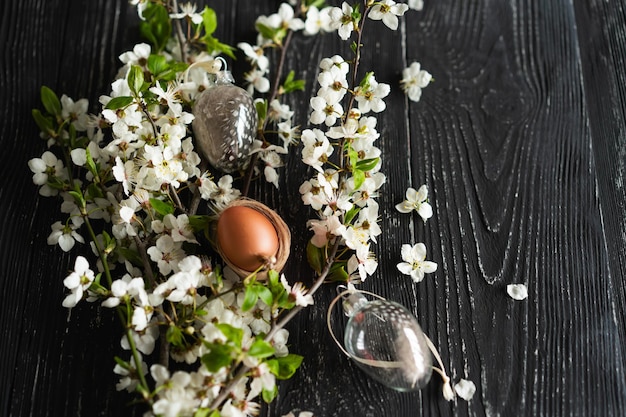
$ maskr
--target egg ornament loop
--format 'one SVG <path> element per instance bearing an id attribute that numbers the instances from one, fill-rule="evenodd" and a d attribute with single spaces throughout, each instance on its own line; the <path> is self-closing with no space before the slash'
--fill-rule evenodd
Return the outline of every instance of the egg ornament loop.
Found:
<path id="1" fill-rule="evenodd" d="M 432 357 L 428 341 L 414 316 L 400 304 L 380 298 L 372 301 L 367 300 L 362 293 L 373 295 L 374 294 L 349 289 L 339 294 L 329 308 L 328 323 L 330 331 L 330 312 L 336 301 L 341 297 L 344 311 L 349 318 L 344 331 L 344 348 L 335 340 L 342 351 L 353 360 L 358 367 L 375 380 L 390 388 L 403 392 L 420 390 L 429 382 L 433 369 Z"/>
<path id="2" fill-rule="evenodd" d="M 198 95 L 192 109 L 194 117 L 192 124 L 197 146 L 203 157 L 215 168 L 225 173 L 230 173 L 245 169 L 249 162 L 252 145 L 257 133 L 258 119 L 257 111 L 252 98 L 246 90 L 235 85 L 231 72 L 225 69 L 217 73 L 215 83 Z"/>

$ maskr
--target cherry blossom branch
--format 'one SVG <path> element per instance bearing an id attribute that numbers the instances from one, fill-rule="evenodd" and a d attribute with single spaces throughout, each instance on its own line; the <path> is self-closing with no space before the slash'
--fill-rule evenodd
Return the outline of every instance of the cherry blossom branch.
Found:
<path id="1" fill-rule="evenodd" d="M 250 366 L 242 364 L 238 369 L 227 385 L 223 387 L 219 395 L 213 401 L 209 407 L 212 410 L 217 409 L 228 397 L 241 378 L 245 376 L 251 369 Z M 325 281 L 335 260 L 335 256 L 340 245 L 340 240 L 338 237 L 331 248 L 330 255 L 324 267 L 317 277 L 314 284 L 310 289 L 308 293 L 312 295 L 318 290 Z M 274 323 L 272 327 L 263 340 L 270 342 L 279 330 L 280 330 L 302 310 L 305 306 L 296 306 L 288 311 L 282 319 Z"/>
<path id="2" fill-rule="evenodd" d="M 277 66 L 276 72 L 268 100 L 269 105 L 273 100 L 277 98 L 280 85 L 280 81 L 282 77 L 282 72 L 288 49 L 293 35 L 293 31 L 289 30 L 281 46 L 280 45 L 281 52 Z M 245 174 L 243 187 L 242 188 L 242 194 L 245 198 L 248 194 L 254 170 L 258 157 L 258 153 L 255 152 L 252 156 Z M 264 121 L 264 125 L 258 130 L 263 131 L 267 122 L 267 117 Z"/>

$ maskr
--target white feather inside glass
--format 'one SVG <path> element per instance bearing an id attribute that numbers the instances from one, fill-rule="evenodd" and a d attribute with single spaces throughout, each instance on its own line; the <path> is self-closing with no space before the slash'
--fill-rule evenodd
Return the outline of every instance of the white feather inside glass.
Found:
<path id="1" fill-rule="evenodd" d="M 374 379 L 391 388 L 401 391 L 413 391 L 423 388 L 429 381 L 432 374 L 432 357 L 425 336 L 415 318 L 406 308 L 399 304 L 388 300 L 367 301 L 361 294 L 353 293 L 344 304 L 344 309 L 350 317 L 345 329 L 344 342 L 346 351 L 359 367 Z"/>
<path id="2" fill-rule="evenodd" d="M 250 150 L 257 133 L 258 118 L 255 106 L 251 97 L 245 90 L 233 84 L 233 78 L 228 71 L 222 71 L 218 75 L 215 85 L 205 90 L 197 97 L 192 110 L 195 117 L 192 124 L 197 146 L 204 157 L 213 167 L 225 173 L 230 173 L 245 169 L 250 159 Z"/>

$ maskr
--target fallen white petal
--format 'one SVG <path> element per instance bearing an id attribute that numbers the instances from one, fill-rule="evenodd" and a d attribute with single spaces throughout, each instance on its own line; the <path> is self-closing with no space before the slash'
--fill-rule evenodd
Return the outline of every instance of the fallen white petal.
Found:
<path id="1" fill-rule="evenodd" d="M 516 300 L 523 300 L 527 298 L 528 297 L 528 293 L 527 288 L 524 284 L 509 284 L 511 285 L 507 285 L 507 292 L 510 297 Z"/>
<path id="2" fill-rule="evenodd" d="M 467 401 L 471 400 L 476 390 L 475 384 L 471 381 L 462 379 L 457 383 L 455 384 L 454 389 L 458 396 Z"/>

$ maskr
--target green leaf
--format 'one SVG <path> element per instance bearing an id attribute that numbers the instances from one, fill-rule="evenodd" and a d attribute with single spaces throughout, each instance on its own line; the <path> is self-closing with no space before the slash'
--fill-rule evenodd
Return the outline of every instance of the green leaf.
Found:
<path id="1" fill-rule="evenodd" d="M 137 252 L 131 249 L 127 248 L 123 246 L 117 246 L 115 250 L 121 256 L 136 266 L 142 266 L 143 264 L 141 257 Z"/>
<path id="2" fill-rule="evenodd" d="M 173 214 L 175 210 L 174 206 L 171 203 L 167 202 L 154 198 L 150 198 L 149 200 L 150 204 L 155 211 L 162 216 L 165 216 L 169 214 Z"/>
<path id="3" fill-rule="evenodd" d="M 318 8 L 319 9 L 323 8 L 325 5 L 325 0 L 307 0 L 305 4 L 309 7 L 314 6 Z"/>
<path id="4" fill-rule="evenodd" d="M 278 394 L 278 390 L 277 386 L 274 386 L 272 390 L 268 390 L 264 389 L 262 391 L 262 397 L 265 402 L 269 404 L 270 403 L 276 398 Z"/>
<path id="5" fill-rule="evenodd" d="M 120 96 L 112 98 L 105 107 L 106 109 L 115 110 L 121 109 L 126 107 L 132 103 L 134 99 L 130 96 Z"/>
<path id="6" fill-rule="evenodd" d="M 44 107 L 48 113 L 55 116 L 59 119 L 61 117 L 62 109 L 59 99 L 52 89 L 42 85 L 41 90 L 41 100 Z"/>
<path id="7" fill-rule="evenodd" d="M 287 94 L 288 93 L 299 90 L 299 91 L 303 91 L 305 87 L 305 80 L 294 80 L 295 75 L 295 71 L 291 70 L 287 76 L 283 84 L 283 88 Z"/>
<path id="8" fill-rule="evenodd" d="M 256 30 L 265 38 L 271 40 L 275 38 L 277 30 L 270 27 L 262 24 L 260 23 L 256 23 L 255 26 Z"/>
<path id="9" fill-rule="evenodd" d="M 223 367 L 228 366 L 232 360 L 231 353 L 233 349 L 231 346 L 217 343 L 204 343 L 209 350 L 209 352 L 205 354 L 201 357 L 201 361 L 210 372 L 215 372 L 219 371 Z"/>
<path id="10" fill-rule="evenodd" d="M 258 358 L 266 358 L 272 356 L 275 352 L 275 350 L 271 344 L 261 339 L 257 339 L 250 347 L 248 351 L 248 355 Z"/>
<path id="11" fill-rule="evenodd" d="M 355 166 L 358 169 L 364 171 L 370 171 L 375 168 L 378 164 L 381 158 L 377 157 L 375 158 L 371 158 L 362 160 L 357 162 Z"/>
<path id="12" fill-rule="evenodd" d="M 356 168 L 352 170 L 352 172 L 354 183 L 354 190 L 358 190 L 363 184 L 365 180 L 365 175 L 364 171 Z"/>
<path id="13" fill-rule="evenodd" d="M 111 253 L 115 248 L 117 245 L 117 240 L 112 238 L 111 237 L 104 229 L 102 232 L 102 234 L 104 245 L 104 252 L 107 254 Z"/>
<path id="14" fill-rule="evenodd" d="M 203 20 L 202 24 L 205 32 L 208 35 L 212 35 L 217 28 L 218 22 L 216 12 L 211 8 L 206 5 L 202 13 Z"/>
<path id="15" fill-rule="evenodd" d="M 128 79 L 127 79 L 129 87 L 131 91 L 137 97 L 141 91 L 144 84 L 144 76 L 143 71 L 140 67 L 136 65 L 132 65 L 128 74 Z"/>
<path id="16" fill-rule="evenodd" d="M 96 184 L 92 182 L 90 183 L 89 183 L 86 189 L 86 197 L 91 200 L 93 200 L 97 198 L 102 198 L 105 196 L 104 195 L 101 188 Z"/>
<path id="17" fill-rule="evenodd" d="M 248 311 L 253 308 L 256 304 L 259 296 L 252 285 L 250 285 L 246 287 L 244 299 L 241 309 L 245 312 Z"/>
<path id="18" fill-rule="evenodd" d="M 351 209 L 346 212 L 344 216 L 344 224 L 350 224 L 353 218 L 358 214 L 361 209 L 359 206 L 354 205 Z"/>
<path id="19" fill-rule="evenodd" d="M 306 248 L 307 260 L 309 264 L 318 275 L 322 270 L 326 262 L 326 258 L 324 248 L 319 248 L 312 243 L 312 241 L 309 241 Z"/>
<path id="20" fill-rule="evenodd" d="M 189 215 L 188 218 L 190 226 L 194 232 L 200 232 L 206 230 L 211 222 L 211 217 L 207 215 Z"/>
<path id="21" fill-rule="evenodd" d="M 224 335 L 224 336 L 236 346 L 240 348 L 242 344 L 243 336 L 243 330 L 225 323 L 219 323 L 215 325 Z"/>
<path id="22" fill-rule="evenodd" d="M 231 46 L 220 42 L 217 38 L 209 35 L 205 35 L 202 39 L 206 46 L 207 52 L 211 54 L 224 54 L 228 56 L 233 59 L 237 59 L 234 53 L 235 49 Z"/>
<path id="23" fill-rule="evenodd" d="M 345 262 L 335 262 L 331 267 L 327 277 L 328 281 L 339 282 L 349 282 L 349 275 L 345 269 Z"/>
<path id="24" fill-rule="evenodd" d="M 33 118 L 41 131 L 45 134 L 51 137 L 55 137 L 56 133 L 54 129 L 52 120 L 42 115 L 41 111 L 37 109 L 33 109 L 32 114 Z"/>
<path id="25" fill-rule="evenodd" d="M 370 71 L 371 72 L 367 72 L 363 79 L 362 79 L 360 83 L 360 87 L 364 88 L 368 88 L 370 84 L 370 80 L 371 78 L 374 74 L 374 72 Z"/>
<path id="26" fill-rule="evenodd" d="M 262 126 L 262 122 L 264 121 L 267 116 L 268 103 L 266 99 L 262 99 L 264 100 L 259 100 L 255 102 L 255 106 L 256 108 L 259 121 L 259 126 Z"/>
<path id="27" fill-rule="evenodd" d="M 267 284 L 275 300 L 283 291 L 285 291 L 284 287 L 280 281 L 278 272 L 274 270 L 269 270 Z"/>
<path id="28" fill-rule="evenodd" d="M 95 179 L 99 179 L 99 174 L 97 166 L 94 160 L 93 159 L 91 154 L 88 148 L 86 148 L 86 163 L 87 167 Z"/>
<path id="29" fill-rule="evenodd" d="M 169 66 L 165 57 L 165 56 L 157 54 L 151 54 L 148 59 L 147 64 L 148 69 L 153 75 L 157 76 L 167 70 L 168 70 Z"/>
<path id="30" fill-rule="evenodd" d="M 349 146 L 347 151 L 349 160 L 349 164 L 351 168 L 355 167 L 357 162 L 358 162 L 358 152 L 351 146 Z"/>
<path id="31" fill-rule="evenodd" d="M 295 373 L 300 366 L 303 360 L 303 357 L 299 355 L 290 353 L 287 356 L 271 359 L 266 362 L 268 365 L 270 370 L 278 379 L 283 380 L 291 378 Z"/>
<path id="32" fill-rule="evenodd" d="M 201 409 L 197 409 L 193 416 L 194 417 L 220 417 L 220 414 L 218 410 L 215 410 L 211 411 L 210 409 L 206 408 L 199 408 Z"/>
<path id="33" fill-rule="evenodd" d="M 143 13 L 144 20 L 140 21 L 140 32 L 148 41 L 152 43 L 154 52 L 159 52 L 164 49 L 171 35 L 172 30 L 171 21 L 167 9 L 162 5 L 151 2 L 147 2 L 147 5 Z"/>
<path id="34" fill-rule="evenodd" d="M 257 291 L 257 293 L 260 299 L 267 305 L 271 307 L 272 306 L 274 302 L 274 298 L 272 293 L 268 288 L 261 284 L 257 284 L 256 286 L 255 284 L 255 291 Z"/>
<path id="35" fill-rule="evenodd" d="M 132 369 L 132 368 L 129 362 L 124 360 L 117 356 L 114 356 L 114 360 L 116 363 L 116 364 L 125 369 Z"/>
<path id="36" fill-rule="evenodd" d="M 166 335 L 166 339 L 171 345 L 176 346 L 182 346 L 184 341 L 182 330 L 178 327 L 174 325 L 170 325 L 167 329 Z"/>
<path id="37" fill-rule="evenodd" d="M 72 196 L 74 199 L 78 207 L 81 208 L 86 206 L 86 202 L 82 193 L 80 190 L 70 190 L 72 191 L 68 191 L 68 194 Z"/>
<path id="38" fill-rule="evenodd" d="M 282 284 L 280 284 L 280 280 L 278 272 L 272 269 L 268 271 L 268 281 L 270 284 L 270 288 L 271 288 L 277 285 L 281 285 L 282 288 Z"/>

